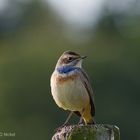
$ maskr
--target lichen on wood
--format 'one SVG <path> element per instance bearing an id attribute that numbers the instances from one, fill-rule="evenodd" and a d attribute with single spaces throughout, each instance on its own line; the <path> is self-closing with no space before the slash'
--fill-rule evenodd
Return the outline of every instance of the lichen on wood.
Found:
<path id="1" fill-rule="evenodd" d="M 52 140 L 120 140 L 120 135 L 119 128 L 113 125 L 99 124 L 95 124 L 97 125 L 74 125 L 66 126 L 62 128 L 58 131 L 56 132 L 52 138 Z"/>

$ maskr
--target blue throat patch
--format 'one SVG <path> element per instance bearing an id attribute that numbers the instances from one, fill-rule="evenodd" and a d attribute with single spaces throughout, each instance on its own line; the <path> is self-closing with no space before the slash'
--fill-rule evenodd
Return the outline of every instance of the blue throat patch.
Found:
<path id="1" fill-rule="evenodd" d="M 66 74 L 77 69 L 77 67 L 64 66 L 57 68 L 57 71 L 61 74 L 65 73 Z"/>

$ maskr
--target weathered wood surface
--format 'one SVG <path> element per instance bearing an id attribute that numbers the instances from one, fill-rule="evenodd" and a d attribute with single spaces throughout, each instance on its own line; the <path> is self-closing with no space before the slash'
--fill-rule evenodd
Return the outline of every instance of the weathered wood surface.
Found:
<path id="1" fill-rule="evenodd" d="M 97 125 L 86 125 L 88 126 L 82 125 L 72 125 L 65 127 L 64 127 L 59 131 L 56 132 L 52 138 L 52 140 L 120 140 L 120 132 L 118 127 L 113 125 L 99 124 L 95 124 Z"/>

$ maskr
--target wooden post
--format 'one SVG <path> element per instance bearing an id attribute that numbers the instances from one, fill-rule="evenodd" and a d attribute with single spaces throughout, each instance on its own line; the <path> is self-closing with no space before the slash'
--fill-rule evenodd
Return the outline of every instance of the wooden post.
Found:
<path id="1" fill-rule="evenodd" d="M 64 127 L 59 131 L 56 132 L 52 138 L 52 140 L 120 140 L 120 132 L 118 127 L 113 125 L 99 124 L 95 124 L 97 125 L 72 125 Z"/>

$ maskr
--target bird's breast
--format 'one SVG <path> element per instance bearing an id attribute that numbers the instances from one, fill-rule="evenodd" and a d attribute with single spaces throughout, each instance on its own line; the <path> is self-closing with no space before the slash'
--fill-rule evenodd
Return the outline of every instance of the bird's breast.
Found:
<path id="1" fill-rule="evenodd" d="M 85 105 L 87 105 L 89 102 L 89 97 L 85 87 L 84 86 L 82 82 L 79 77 L 80 76 L 76 74 L 72 74 L 69 76 L 65 76 L 54 74 L 51 79 L 51 89 L 53 97 L 57 105 L 62 108 L 66 110 L 69 109 L 67 110 L 75 111 L 79 111 L 83 109 Z"/>

